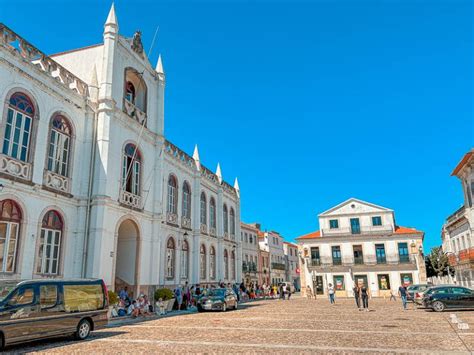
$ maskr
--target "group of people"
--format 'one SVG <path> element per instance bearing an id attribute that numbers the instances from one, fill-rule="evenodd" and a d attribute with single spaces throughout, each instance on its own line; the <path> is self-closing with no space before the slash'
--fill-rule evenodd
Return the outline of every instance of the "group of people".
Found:
<path id="1" fill-rule="evenodd" d="M 127 315 L 135 318 L 141 315 L 146 316 L 153 314 L 153 307 L 149 300 L 147 295 L 142 294 L 141 293 L 137 299 L 133 299 L 129 296 L 127 287 L 125 287 L 120 290 L 119 295 L 119 300 L 117 306 L 112 309 L 112 317 L 125 316 Z"/>

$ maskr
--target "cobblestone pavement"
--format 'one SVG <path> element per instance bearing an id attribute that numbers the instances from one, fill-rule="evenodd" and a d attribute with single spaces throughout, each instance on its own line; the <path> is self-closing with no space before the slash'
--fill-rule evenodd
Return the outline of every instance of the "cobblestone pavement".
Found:
<path id="1" fill-rule="evenodd" d="M 437 313 L 420 309 L 402 310 L 401 303 L 379 299 L 370 301 L 370 312 L 359 312 L 351 299 L 337 300 L 337 305 L 330 305 L 326 299 L 311 300 L 295 297 L 291 301 L 261 300 L 241 305 L 237 311 L 200 313 L 193 313 L 112 326 L 93 333 L 88 341 L 78 342 L 65 338 L 31 343 L 24 347 L 11 347 L 6 350 L 13 352 L 78 353 L 153 353 L 164 352 L 197 353 L 338 353 L 350 354 L 355 353 L 424 353 L 469 354 L 474 347 L 474 312 L 464 311 Z M 459 331 L 448 322 L 450 313 L 456 313 L 458 317 L 470 325 L 471 330 Z"/>

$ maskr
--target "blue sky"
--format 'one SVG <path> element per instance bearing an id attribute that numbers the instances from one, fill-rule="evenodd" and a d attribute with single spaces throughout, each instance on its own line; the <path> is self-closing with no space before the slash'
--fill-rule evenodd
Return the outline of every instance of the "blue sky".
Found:
<path id="1" fill-rule="evenodd" d="M 167 77 L 165 113 L 166 137 L 190 153 L 198 142 L 202 162 L 212 170 L 220 161 L 225 179 L 232 182 L 238 175 L 242 194 L 242 221 L 260 221 L 265 228 L 280 231 L 288 240 L 317 229 L 317 214 L 352 196 L 394 209 L 398 224 L 426 231 L 425 248 L 440 244 L 440 230 L 445 218 L 463 203 L 460 182 L 449 174 L 474 141 L 473 106 L 473 56 L 472 3 L 468 1 L 259 1 L 120 1 L 115 2 L 121 35 L 132 36 L 136 29 L 142 29 L 145 49 L 149 49 L 155 29 L 159 26 L 158 39 L 150 56 L 153 65 L 161 52 Z M 85 2 L 33 1 L 29 2 L 0 0 L 0 20 L 48 54 L 101 42 L 103 26 L 110 6 L 110 1 Z"/>

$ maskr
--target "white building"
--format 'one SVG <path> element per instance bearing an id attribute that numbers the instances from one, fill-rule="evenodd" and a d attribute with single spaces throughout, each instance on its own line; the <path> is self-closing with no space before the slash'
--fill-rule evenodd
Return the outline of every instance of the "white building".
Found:
<path id="1" fill-rule="evenodd" d="M 401 284 L 408 284 L 426 282 L 426 276 L 422 245 L 424 233 L 412 228 L 401 227 L 395 224 L 394 211 L 374 204 L 352 198 L 319 215 L 319 222 L 320 230 L 297 238 L 299 249 L 302 256 L 300 260 L 301 276 L 301 288 L 304 293 L 308 284 L 316 294 L 325 294 L 329 283 L 334 285 L 338 296 L 352 296 L 352 289 L 355 283 L 364 284 L 369 288 L 372 296 L 388 296 L 390 290 L 397 290 Z"/>
<path id="2" fill-rule="evenodd" d="M 241 222 L 241 234 L 242 256 L 242 277 L 246 286 L 248 286 L 251 284 L 256 285 L 259 281 L 258 269 L 259 261 L 259 249 L 258 236 L 259 228 L 258 224 L 248 224 Z"/>
<path id="3" fill-rule="evenodd" d="M 259 241 L 260 247 L 264 252 L 268 252 L 270 259 L 270 272 L 269 270 L 271 284 L 277 285 L 278 283 L 286 281 L 286 275 L 285 258 L 283 246 L 284 239 L 279 233 L 274 231 L 264 232 Z"/>
<path id="4" fill-rule="evenodd" d="M 456 283 L 473 288 L 474 284 L 474 207 L 473 203 L 474 199 L 474 149 L 471 149 L 463 158 L 452 172 L 452 176 L 458 177 L 461 182 L 463 191 L 464 203 L 460 208 L 447 218 L 442 231 L 442 249 L 448 256 L 451 264 L 455 270 Z"/>
<path id="5" fill-rule="evenodd" d="M 188 281 L 193 284 L 241 280 L 241 255 L 240 236 L 240 204 L 238 182 L 233 187 L 223 180 L 219 165 L 215 173 L 202 165 L 196 148 L 192 158 L 164 138 L 164 99 L 165 77 L 161 57 L 154 69 L 143 51 L 139 31 L 131 38 L 121 36 L 113 5 L 104 26 L 103 43 L 48 56 L 0 23 L 0 89 L 2 109 L 0 120 L 0 182 L 4 187 L 0 194 L 0 261 L 2 278 L 100 277 L 112 288 L 127 284 L 135 292 L 151 292 L 157 286 L 171 286 Z"/>
<path id="6" fill-rule="evenodd" d="M 300 289 L 300 275 L 298 251 L 298 245 L 284 241 L 283 244 L 285 258 L 286 276 L 286 281 L 292 283 L 296 289 Z"/>

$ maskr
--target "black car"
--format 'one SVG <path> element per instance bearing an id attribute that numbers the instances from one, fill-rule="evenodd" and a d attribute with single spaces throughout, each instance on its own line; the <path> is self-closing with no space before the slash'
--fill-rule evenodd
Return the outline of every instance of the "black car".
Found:
<path id="1" fill-rule="evenodd" d="M 214 289 L 211 289 L 209 293 L 203 296 L 198 300 L 197 304 L 197 308 L 199 312 L 207 310 L 214 310 L 225 311 L 230 308 L 237 309 L 238 305 L 237 297 L 234 292 L 230 289 L 222 288 L 218 288 Z"/>
<path id="2" fill-rule="evenodd" d="M 2 348 L 7 345 L 63 335 L 74 334 L 77 339 L 82 340 L 88 337 L 91 331 L 105 326 L 108 322 L 108 301 L 107 288 L 101 279 L 81 279 L 79 280 L 34 280 L 17 282 L 13 281 L 0 281 L 0 344 Z"/>
<path id="3" fill-rule="evenodd" d="M 446 286 L 436 286 L 430 288 L 424 292 L 423 304 L 426 308 L 430 308 L 437 312 L 441 312 L 448 308 L 465 309 L 474 308 L 474 291 L 468 288 L 459 286 L 448 285 Z"/>

